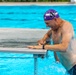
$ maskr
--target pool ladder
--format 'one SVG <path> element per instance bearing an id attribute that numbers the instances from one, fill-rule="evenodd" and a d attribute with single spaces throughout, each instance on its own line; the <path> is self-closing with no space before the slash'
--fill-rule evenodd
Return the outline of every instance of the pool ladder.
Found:
<path id="1" fill-rule="evenodd" d="M 42 58 L 42 59 L 46 57 L 47 59 L 48 57 L 48 50 L 47 52 L 44 56 L 44 54 L 33 54 L 34 60 L 34 75 L 38 75 L 38 58 Z"/>

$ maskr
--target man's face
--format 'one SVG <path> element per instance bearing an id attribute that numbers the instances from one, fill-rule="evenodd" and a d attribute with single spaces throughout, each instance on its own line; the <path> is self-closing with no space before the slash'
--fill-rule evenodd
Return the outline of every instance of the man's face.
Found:
<path id="1" fill-rule="evenodd" d="M 52 30 L 56 30 L 58 27 L 57 23 L 55 19 L 51 20 L 45 21 L 46 25 L 52 29 Z"/>

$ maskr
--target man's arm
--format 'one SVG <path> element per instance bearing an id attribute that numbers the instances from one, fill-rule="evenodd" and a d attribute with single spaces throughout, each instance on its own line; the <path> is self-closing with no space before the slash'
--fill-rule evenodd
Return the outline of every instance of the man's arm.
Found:
<path id="1" fill-rule="evenodd" d="M 50 45 L 45 45 L 45 49 L 49 50 L 58 51 L 66 51 L 66 49 L 67 49 L 71 39 L 73 35 L 73 31 L 71 25 L 69 25 L 63 28 L 62 37 L 62 42 L 60 44 Z"/>
<path id="2" fill-rule="evenodd" d="M 47 40 L 51 37 L 52 32 L 51 28 L 44 36 L 42 39 L 38 40 L 38 44 L 45 44 Z"/>
<path id="3" fill-rule="evenodd" d="M 51 37 L 52 32 L 51 28 L 44 36 L 44 37 L 41 39 L 46 40 Z"/>
<path id="4" fill-rule="evenodd" d="M 72 33 L 67 31 L 66 30 L 66 34 L 65 31 L 62 36 L 62 42 L 60 44 L 50 45 L 44 45 L 44 49 L 54 51 L 61 51 L 65 52 L 67 49 L 69 44 L 72 37 Z M 43 47 L 43 45 L 38 45 L 36 46 L 30 46 L 27 48 L 38 49 L 42 49 Z"/>

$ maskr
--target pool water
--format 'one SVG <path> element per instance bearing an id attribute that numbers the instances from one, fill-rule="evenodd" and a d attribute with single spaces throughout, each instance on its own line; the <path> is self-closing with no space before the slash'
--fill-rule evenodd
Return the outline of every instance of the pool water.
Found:
<path id="1" fill-rule="evenodd" d="M 75 5 L 63 6 L 37 6 L 31 5 L 29 6 L 0 6 L 0 28 L 34 28 L 45 29 L 47 28 L 44 22 L 43 15 L 44 14 L 46 10 L 51 9 L 49 8 L 53 9 L 53 8 L 59 12 L 61 17 L 62 18 L 71 22 L 73 25 L 75 33 L 76 35 L 76 7 Z M 0 75 L 34 75 L 34 62 L 33 55 L 31 54 L 25 54 L 9 53 L 0 53 Z M 45 59 L 38 58 L 38 75 L 64 75 L 66 74 L 66 70 L 65 69 L 61 64 L 62 63 L 59 63 L 55 62 L 53 55 L 53 53 L 54 52 L 50 51 L 48 53 L 48 58 L 43 58 Z"/>
<path id="2" fill-rule="evenodd" d="M 7 27 L 5 28 L 46 28 L 46 26 L 44 22 L 43 16 L 46 10 L 51 9 L 49 8 L 57 10 L 59 13 L 61 18 L 62 18 L 69 21 L 73 24 L 73 25 L 75 29 L 76 16 L 75 18 L 76 12 L 76 6 L 75 5 L 73 6 L 74 5 L 64 6 L 36 6 L 30 5 L 32 6 L 0 6 L 0 29 L 1 27 L 3 28 Z"/>

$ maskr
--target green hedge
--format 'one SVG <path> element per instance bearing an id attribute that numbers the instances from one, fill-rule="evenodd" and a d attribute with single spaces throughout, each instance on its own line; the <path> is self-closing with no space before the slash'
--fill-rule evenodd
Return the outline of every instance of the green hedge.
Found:
<path id="1" fill-rule="evenodd" d="M 70 2 L 70 0 L 37 0 L 40 2 Z"/>

